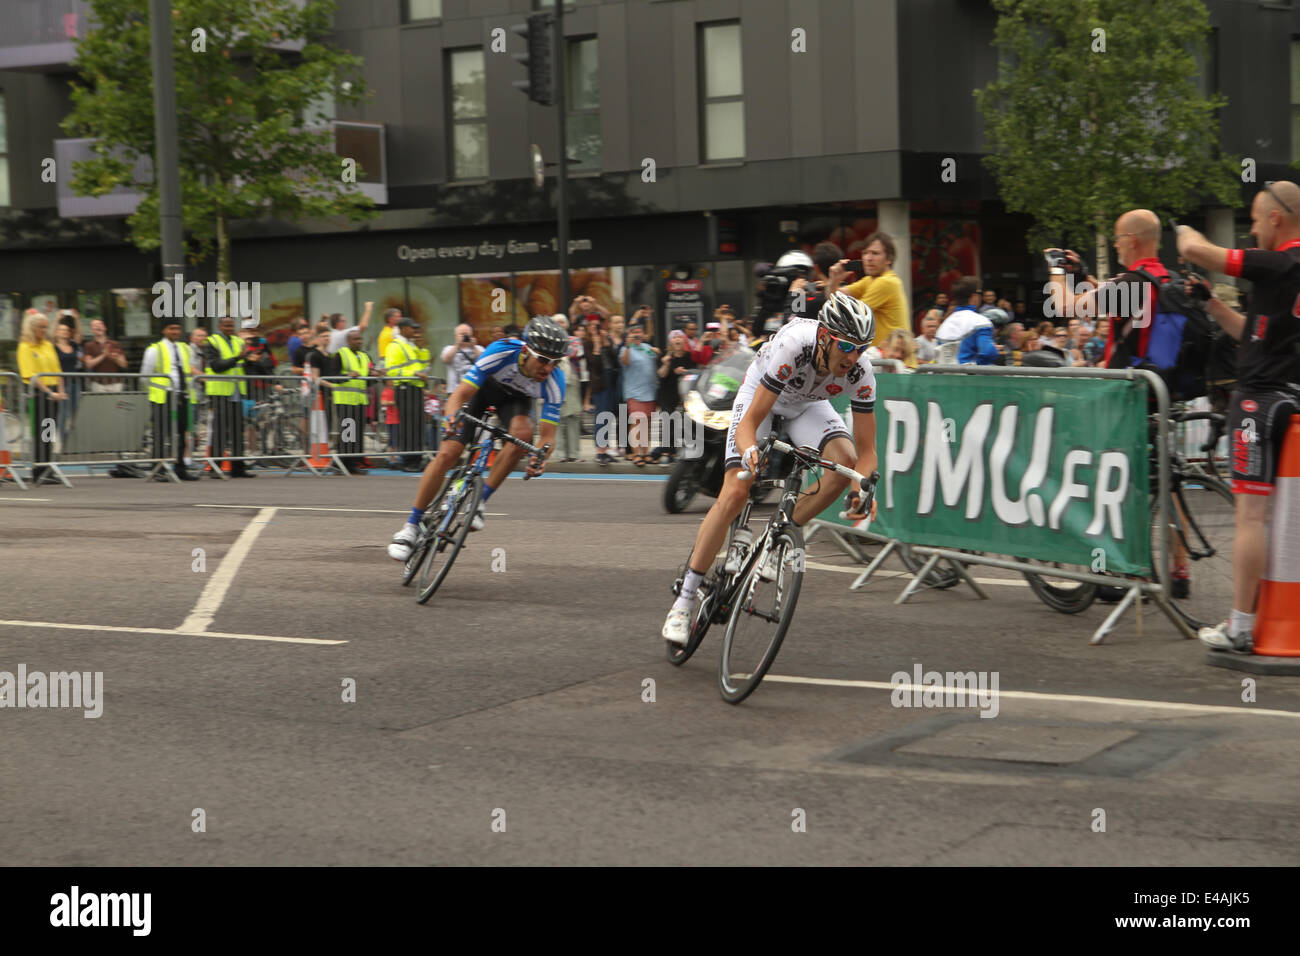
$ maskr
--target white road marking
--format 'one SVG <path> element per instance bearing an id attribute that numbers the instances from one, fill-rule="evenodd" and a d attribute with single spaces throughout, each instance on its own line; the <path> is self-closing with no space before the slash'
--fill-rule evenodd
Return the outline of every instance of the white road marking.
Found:
<path id="1" fill-rule="evenodd" d="M 47 498 L 19 497 L 5 497 L 0 499 L 0 503 L 4 503 L 17 501 L 34 502 L 46 502 L 52 500 Z"/>
<path id="2" fill-rule="evenodd" d="M 260 533 L 271 520 L 277 509 L 272 506 L 260 510 L 249 522 L 206 585 L 193 610 L 177 630 L 186 633 L 205 632 L 210 625 L 237 573 L 240 565 L 247 556 Z"/>
<path id="3" fill-rule="evenodd" d="M 1219 705 L 1204 705 L 1165 701 L 1005 690 L 993 691 L 989 689 L 988 694 L 995 694 L 1001 698 L 1051 702 L 1090 703 L 1124 707 L 1139 707 L 1188 713 L 1207 713 L 1258 716 L 1270 716 L 1300 719 L 1300 712 L 1283 710 Z M 805 677 L 769 674 L 763 680 L 786 683 L 887 690 L 901 689 L 909 693 L 914 691 L 953 692 L 961 691 L 969 696 L 972 692 L 971 688 L 953 686 L 897 684 L 891 682 Z"/>
<path id="4" fill-rule="evenodd" d="M 351 513 L 372 513 L 410 515 L 410 509 L 395 510 L 389 509 L 365 509 L 295 506 L 236 505 L 228 504 L 197 504 L 193 507 L 208 508 L 220 508 L 248 510 L 267 507 L 271 507 L 276 510 L 297 511 L 313 511 Z M 484 512 L 485 516 L 504 517 L 509 513 L 496 513 Z"/>
<path id="5" fill-rule="evenodd" d="M 197 636 L 218 638 L 275 642 L 322 645 L 335 645 L 349 643 L 345 640 L 334 640 L 204 631 L 184 631 L 180 629 L 171 629 L 46 622 L 32 621 L 0 620 L 0 626 L 21 627 L 40 629 L 82 630 L 121 633 L 138 633 L 193 637 Z"/>
<path id="6" fill-rule="evenodd" d="M 860 575 L 865 566 L 846 567 L 806 561 L 804 567 L 822 570 L 856 575 Z M 1029 587 L 1028 582 L 1022 578 L 987 578 L 975 577 L 975 581 L 980 584 L 985 584 L 1018 587 Z M 911 572 L 879 569 L 873 573 L 873 578 L 881 578 L 912 577 Z M 1060 584 L 1075 583 L 1061 580 Z"/>

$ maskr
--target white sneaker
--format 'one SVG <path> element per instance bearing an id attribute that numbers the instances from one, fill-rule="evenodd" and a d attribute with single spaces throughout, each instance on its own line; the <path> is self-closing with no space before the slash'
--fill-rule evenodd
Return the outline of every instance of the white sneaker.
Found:
<path id="1" fill-rule="evenodd" d="M 1234 637 L 1230 635 L 1229 622 L 1225 621 L 1214 627 L 1201 628 L 1198 633 L 1198 637 L 1203 644 L 1215 651 L 1227 651 L 1245 654 L 1253 653 L 1253 634 L 1249 631 Z"/>
<path id="2" fill-rule="evenodd" d="M 484 504 L 480 503 L 471 519 L 470 527 L 471 531 L 478 531 L 482 529 L 485 523 L 484 518 Z"/>
<path id="3" fill-rule="evenodd" d="M 752 531 L 748 528 L 739 528 L 735 531 L 724 565 L 724 572 L 728 574 L 735 574 L 739 572 L 744 559 L 752 543 L 753 538 Z"/>
<path id="4" fill-rule="evenodd" d="M 404 562 L 410 557 L 419 533 L 415 525 L 406 523 L 393 538 L 388 547 L 388 553 L 391 558 L 400 562 Z"/>
<path id="5" fill-rule="evenodd" d="M 662 630 L 662 636 L 667 640 L 675 643 L 684 645 L 688 640 L 690 628 L 690 611 L 684 608 L 673 608 L 669 612 Z"/>

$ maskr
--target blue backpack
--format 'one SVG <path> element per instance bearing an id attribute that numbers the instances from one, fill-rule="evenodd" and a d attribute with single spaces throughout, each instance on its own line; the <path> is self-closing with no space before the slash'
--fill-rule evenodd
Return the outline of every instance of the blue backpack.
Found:
<path id="1" fill-rule="evenodd" d="M 1161 279 L 1139 268 L 1135 273 L 1152 284 L 1157 292 L 1154 316 L 1145 354 L 1140 356 L 1128 354 L 1130 341 L 1141 332 L 1135 330 L 1116 346 L 1128 355 L 1128 361 L 1120 365 L 1112 359 L 1111 367 L 1138 366 L 1158 373 L 1165 381 L 1173 401 L 1184 401 L 1207 395 L 1206 374 L 1211 355 L 1216 326 L 1199 302 L 1185 293 L 1180 278 L 1175 275 Z"/>

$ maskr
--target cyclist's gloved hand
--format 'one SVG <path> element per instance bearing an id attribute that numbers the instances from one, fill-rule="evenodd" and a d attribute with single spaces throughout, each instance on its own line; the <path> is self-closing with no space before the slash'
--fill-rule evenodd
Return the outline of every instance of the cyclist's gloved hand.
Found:
<path id="1" fill-rule="evenodd" d="M 526 472 L 529 477 L 536 477 L 542 474 L 545 470 L 547 458 L 539 456 L 530 456 L 526 468 Z"/>
<path id="2" fill-rule="evenodd" d="M 742 454 L 742 469 L 748 472 L 752 475 L 756 476 L 758 472 L 759 453 L 756 445 L 750 445 Z"/>

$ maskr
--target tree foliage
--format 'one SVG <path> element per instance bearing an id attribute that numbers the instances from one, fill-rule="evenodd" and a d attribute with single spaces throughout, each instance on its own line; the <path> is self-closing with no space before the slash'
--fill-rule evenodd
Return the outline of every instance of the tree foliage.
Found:
<path id="1" fill-rule="evenodd" d="M 997 179 L 1008 210 L 1029 213 L 1037 220 L 1028 237 L 1031 248 L 1061 243 L 1081 249 L 1125 210 L 1148 207 L 1165 218 L 1195 207 L 1208 197 L 1231 205 L 1237 197 L 1239 165 L 1219 154 L 1217 110 L 1227 103 L 1222 95 L 1205 96 L 1197 85 L 1210 31 L 1207 9 L 1199 0 L 993 0 L 999 17 L 994 42 L 999 54 L 999 77 L 975 95 L 985 120 L 990 150 L 985 160 Z"/>
<path id="2" fill-rule="evenodd" d="M 374 214 L 373 204 L 345 180 L 323 107 L 326 102 L 356 103 L 364 96 L 360 58 L 328 45 L 335 0 L 172 0 L 172 50 L 174 58 L 183 222 L 187 255 L 195 263 L 217 252 L 219 279 L 229 281 L 229 222 L 271 216 L 290 220 L 339 216 L 353 222 Z M 119 185 L 139 190 L 145 197 L 128 222 L 133 241 L 144 252 L 160 246 L 159 199 L 156 178 L 136 181 L 137 160 L 156 154 L 148 0 L 91 0 L 91 29 L 78 43 L 75 65 L 83 82 L 73 87 L 73 110 L 63 125 L 70 134 L 96 138 L 95 158 L 75 165 L 72 187 L 82 195 L 103 195 Z M 301 50 L 278 49 L 271 44 L 301 46 Z"/>

